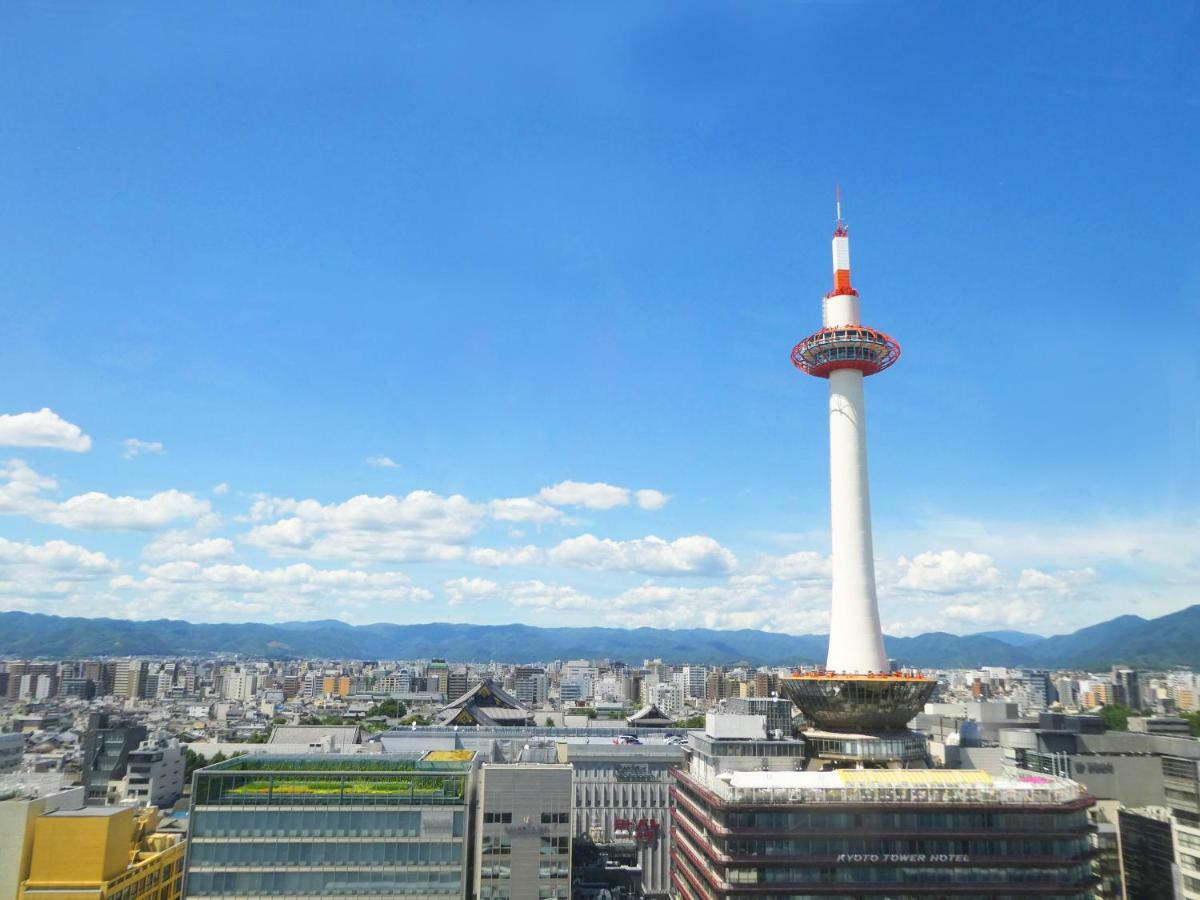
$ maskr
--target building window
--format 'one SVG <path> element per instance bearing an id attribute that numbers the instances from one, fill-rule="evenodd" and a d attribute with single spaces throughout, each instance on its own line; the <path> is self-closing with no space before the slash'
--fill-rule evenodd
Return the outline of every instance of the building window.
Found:
<path id="1" fill-rule="evenodd" d="M 570 817 L 569 813 L 565 812 L 545 812 L 541 813 L 541 824 L 568 824 Z"/>

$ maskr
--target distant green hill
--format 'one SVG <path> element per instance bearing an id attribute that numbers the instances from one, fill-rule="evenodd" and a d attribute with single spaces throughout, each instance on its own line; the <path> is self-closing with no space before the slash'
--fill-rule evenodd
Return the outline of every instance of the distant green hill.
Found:
<path id="1" fill-rule="evenodd" d="M 237 654 L 272 658 L 411 659 L 441 657 L 454 661 L 520 662 L 575 658 L 613 658 L 635 663 L 647 658 L 715 664 L 783 665 L 823 662 L 827 640 L 825 635 L 789 635 L 749 630 L 725 631 L 698 629 L 543 628 L 524 625 L 478 625 L 449 623 L 348 625 L 334 620 L 276 624 L 194 624 L 178 620 L 135 621 L 62 617 L 5 611 L 0 614 L 0 656 L 65 658 L 91 656 Z M 1098 668 L 1118 663 L 1147 667 L 1200 666 L 1200 605 L 1156 619 L 1125 616 L 1068 634 L 1043 638 L 1011 631 L 959 636 L 941 632 L 886 640 L 888 654 L 903 664 L 927 668 L 989 665 Z"/>

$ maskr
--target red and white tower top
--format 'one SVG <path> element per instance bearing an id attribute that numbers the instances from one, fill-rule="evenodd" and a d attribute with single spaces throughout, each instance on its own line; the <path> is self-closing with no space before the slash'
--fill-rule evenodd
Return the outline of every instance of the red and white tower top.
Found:
<path id="1" fill-rule="evenodd" d="M 858 295 L 851 285 L 850 275 L 849 234 L 841 213 L 840 185 L 836 190 L 836 211 L 837 218 L 832 243 L 832 247 L 834 278 L 834 288 L 829 296 L 840 295 Z"/>
<path id="2" fill-rule="evenodd" d="M 857 369 L 865 375 L 872 375 L 894 364 L 900 356 L 901 350 L 899 343 L 884 332 L 861 325 L 859 295 L 851 283 L 849 233 L 841 214 L 840 187 L 836 199 L 837 218 L 832 240 L 834 287 L 825 297 L 823 308 L 823 328 L 795 345 L 791 355 L 794 365 L 805 373 L 825 378 L 834 370 L 848 368 Z"/>

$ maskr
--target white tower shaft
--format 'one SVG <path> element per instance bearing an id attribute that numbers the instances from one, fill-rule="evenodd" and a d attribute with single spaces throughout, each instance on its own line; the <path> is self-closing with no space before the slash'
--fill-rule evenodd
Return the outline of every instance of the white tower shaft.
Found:
<path id="1" fill-rule="evenodd" d="M 867 465 L 866 419 L 862 371 L 846 368 L 830 372 L 830 454 L 833 584 L 829 647 L 826 667 L 828 671 L 858 673 L 886 671 L 888 667 L 879 617 L 874 566 Z"/>

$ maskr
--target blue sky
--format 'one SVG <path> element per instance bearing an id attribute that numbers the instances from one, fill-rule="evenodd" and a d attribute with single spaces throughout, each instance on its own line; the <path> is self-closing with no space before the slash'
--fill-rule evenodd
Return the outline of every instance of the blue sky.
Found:
<path id="1" fill-rule="evenodd" d="M 826 629 L 829 597 L 826 385 L 791 368 L 790 345 L 819 326 L 821 294 L 828 289 L 833 184 L 842 183 L 865 319 L 903 342 L 902 362 L 868 384 L 872 489 L 883 622 L 892 633 L 1013 627 L 1052 634 L 1129 611 L 1154 616 L 1200 601 L 1200 175 L 1200 84 L 1198 4 L 883 4 L 384 5 L 345 10 L 312 4 L 7 4 L 0 11 L 0 304 L 4 314 L 0 446 L 0 608 L 199 620 L 461 621 Z"/>

